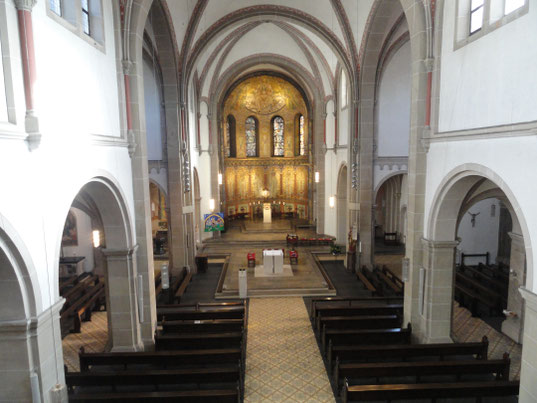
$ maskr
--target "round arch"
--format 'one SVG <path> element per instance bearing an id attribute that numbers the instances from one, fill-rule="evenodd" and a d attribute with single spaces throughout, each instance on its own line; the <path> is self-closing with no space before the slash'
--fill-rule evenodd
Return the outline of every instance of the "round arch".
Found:
<path id="1" fill-rule="evenodd" d="M 460 211 L 464 197 L 475 183 L 483 178 L 490 180 L 502 191 L 510 204 L 514 228 L 517 221 L 525 243 L 527 266 L 526 284 L 533 285 L 533 263 L 531 239 L 528 226 L 516 197 L 510 188 L 498 174 L 490 168 L 477 164 L 464 164 L 451 170 L 439 185 L 432 200 L 431 207 L 428 215 L 425 236 L 435 241 L 454 241 Z"/>

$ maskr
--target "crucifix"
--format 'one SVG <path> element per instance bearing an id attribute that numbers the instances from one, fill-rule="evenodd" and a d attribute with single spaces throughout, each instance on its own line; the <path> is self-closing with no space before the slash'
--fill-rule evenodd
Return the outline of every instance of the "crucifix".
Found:
<path id="1" fill-rule="evenodd" d="M 472 227 L 475 227 L 476 220 L 476 216 L 480 214 L 480 212 L 473 214 L 470 212 L 467 213 L 472 216 L 471 221 Z"/>

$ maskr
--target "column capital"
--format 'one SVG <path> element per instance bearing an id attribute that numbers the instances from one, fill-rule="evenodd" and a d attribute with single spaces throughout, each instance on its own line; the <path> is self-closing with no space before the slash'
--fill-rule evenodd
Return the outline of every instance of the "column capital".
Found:
<path id="1" fill-rule="evenodd" d="M 33 7 L 36 5 L 37 1 L 38 0 L 15 0 L 15 6 L 17 10 L 32 11 Z"/>
<path id="2" fill-rule="evenodd" d="M 106 248 L 101 249 L 102 252 L 104 256 L 108 257 L 125 258 L 132 256 L 137 250 L 139 246 L 137 243 L 136 245 L 132 246 L 134 247 L 123 249 L 104 249 Z"/>
<path id="3" fill-rule="evenodd" d="M 537 312 L 537 294 L 536 294 L 524 287 L 519 287 L 519 291 L 526 303 L 526 306 L 535 312 Z"/>
<path id="4" fill-rule="evenodd" d="M 460 240 L 448 241 L 438 241 L 432 240 L 425 238 L 421 238 L 422 244 L 424 246 L 429 248 L 430 249 L 445 249 L 454 248 L 458 246 L 460 242 Z"/>
<path id="5" fill-rule="evenodd" d="M 512 232 L 508 232 L 509 237 L 511 238 L 512 242 L 516 242 L 521 244 L 524 245 L 524 239 L 523 235 Z"/>
<path id="6" fill-rule="evenodd" d="M 123 74 L 125 75 L 129 75 L 132 74 L 133 70 L 134 63 L 131 61 L 127 59 L 123 59 L 121 63 L 122 63 Z"/>

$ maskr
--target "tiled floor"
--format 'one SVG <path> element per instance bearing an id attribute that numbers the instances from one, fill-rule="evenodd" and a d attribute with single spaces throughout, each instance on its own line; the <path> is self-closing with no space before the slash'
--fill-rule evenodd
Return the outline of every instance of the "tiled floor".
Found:
<path id="1" fill-rule="evenodd" d="M 245 385 L 245 402 L 335 402 L 334 397 L 303 300 L 303 298 L 267 298 L 250 300 Z"/>

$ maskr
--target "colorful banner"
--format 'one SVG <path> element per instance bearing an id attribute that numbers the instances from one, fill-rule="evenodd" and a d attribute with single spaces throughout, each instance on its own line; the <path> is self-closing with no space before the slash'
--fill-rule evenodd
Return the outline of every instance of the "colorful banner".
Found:
<path id="1" fill-rule="evenodd" d="M 205 232 L 222 231 L 224 230 L 224 214 L 222 213 L 212 213 L 210 214 L 205 214 L 204 216 L 205 228 Z"/>

